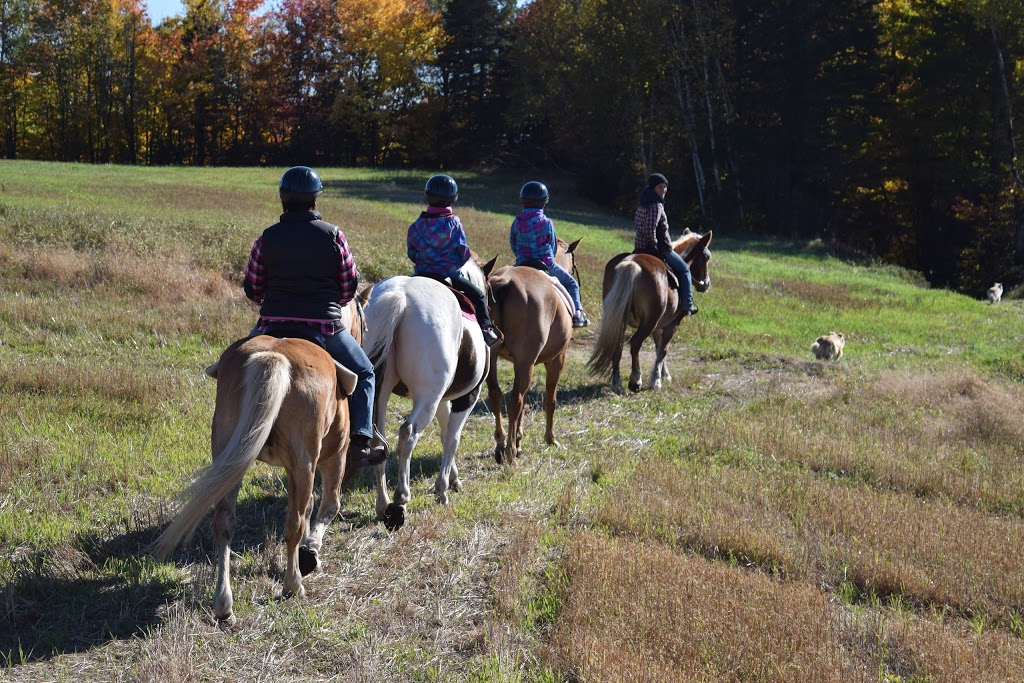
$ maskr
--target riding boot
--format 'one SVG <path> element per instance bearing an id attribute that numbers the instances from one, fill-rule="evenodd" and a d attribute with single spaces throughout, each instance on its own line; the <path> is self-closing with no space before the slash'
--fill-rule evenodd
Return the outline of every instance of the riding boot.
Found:
<path id="1" fill-rule="evenodd" d="M 347 455 L 349 462 L 356 466 L 373 466 L 386 461 L 389 454 L 388 446 L 385 440 L 381 446 L 371 447 L 371 437 L 360 434 L 352 434 Z"/>

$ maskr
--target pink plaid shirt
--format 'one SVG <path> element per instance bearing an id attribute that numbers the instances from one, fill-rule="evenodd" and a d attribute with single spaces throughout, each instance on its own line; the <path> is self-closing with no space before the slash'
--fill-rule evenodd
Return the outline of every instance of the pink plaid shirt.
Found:
<path id="1" fill-rule="evenodd" d="M 635 231 L 636 229 L 634 249 L 638 251 L 657 251 L 660 245 L 672 243 L 669 234 L 667 216 L 663 204 L 659 202 L 648 204 L 642 204 L 638 206 L 634 217 Z"/>

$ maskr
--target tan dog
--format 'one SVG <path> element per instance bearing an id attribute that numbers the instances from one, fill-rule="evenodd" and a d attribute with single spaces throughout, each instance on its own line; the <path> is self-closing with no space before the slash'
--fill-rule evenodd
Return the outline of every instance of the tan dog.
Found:
<path id="1" fill-rule="evenodd" d="M 1003 289 L 1002 284 L 997 282 L 992 287 L 987 290 L 987 297 L 990 304 L 993 304 L 1000 301 L 1003 293 Z"/>
<path id="2" fill-rule="evenodd" d="M 811 350 L 817 359 L 822 360 L 838 360 L 842 356 L 845 344 L 845 337 L 843 332 L 832 332 L 827 335 L 819 337 L 812 345 Z"/>

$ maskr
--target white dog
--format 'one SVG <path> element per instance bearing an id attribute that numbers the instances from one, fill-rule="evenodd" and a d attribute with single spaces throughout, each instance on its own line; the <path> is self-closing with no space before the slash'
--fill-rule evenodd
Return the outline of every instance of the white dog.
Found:
<path id="1" fill-rule="evenodd" d="M 845 344 L 845 337 L 843 332 L 832 332 L 827 335 L 819 337 L 811 346 L 811 350 L 817 359 L 822 360 L 838 360 L 842 356 Z"/>
<path id="2" fill-rule="evenodd" d="M 1002 284 L 997 282 L 992 287 L 987 290 L 987 297 L 990 304 L 993 304 L 1000 301 L 1003 293 L 1003 289 Z"/>

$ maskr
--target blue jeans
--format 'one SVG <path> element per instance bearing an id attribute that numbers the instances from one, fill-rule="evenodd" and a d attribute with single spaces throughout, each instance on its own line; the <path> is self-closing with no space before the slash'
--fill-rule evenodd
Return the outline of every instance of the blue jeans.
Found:
<path id="1" fill-rule="evenodd" d="M 343 366 L 356 373 L 358 382 L 349 400 L 352 433 L 373 438 L 372 414 L 375 392 L 375 380 L 373 366 L 361 347 L 347 330 L 342 330 L 335 334 L 326 337 L 326 351 Z"/>
<path id="2" fill-rule="evenodd" d="M 664 250 L 660 252 L 667 265 L 673 272 L 676 276 L 679 282 L 679 295 L 681 304 L 681 308 L 685 311 L 691 310 L 694 306 L 692 290 L 692 279 L 689 266 L 679 254 L 672 250 Z"/>
<path id="3" fill-rule="evenodd" d="M 582 311 L 582 305 L 579 285 L 570 272 L 566 270 L 557 263 L 553 263 L 548 269 L 547 272 L 558 280 L 565 288 L 568 292 L 573 302 L 576 311 Z"/>
<path id="4" fill-rule="evenodd" d="M 361 347 L 347 330 L 342 330 L 333 335 L 323 335 L 326 345 L 326 350 L 333 359 L 357 375 L 357 385 L 348 400 L 350 413 L 351 433 L 373 438 L 372 411 L 375 393 L 375 380 L 373 366 Z M 260 334 L 260 327 L 257 323 L 249 336 Z M 317 331 L 317 327 L 311 327 L 312 331 Z"/>

